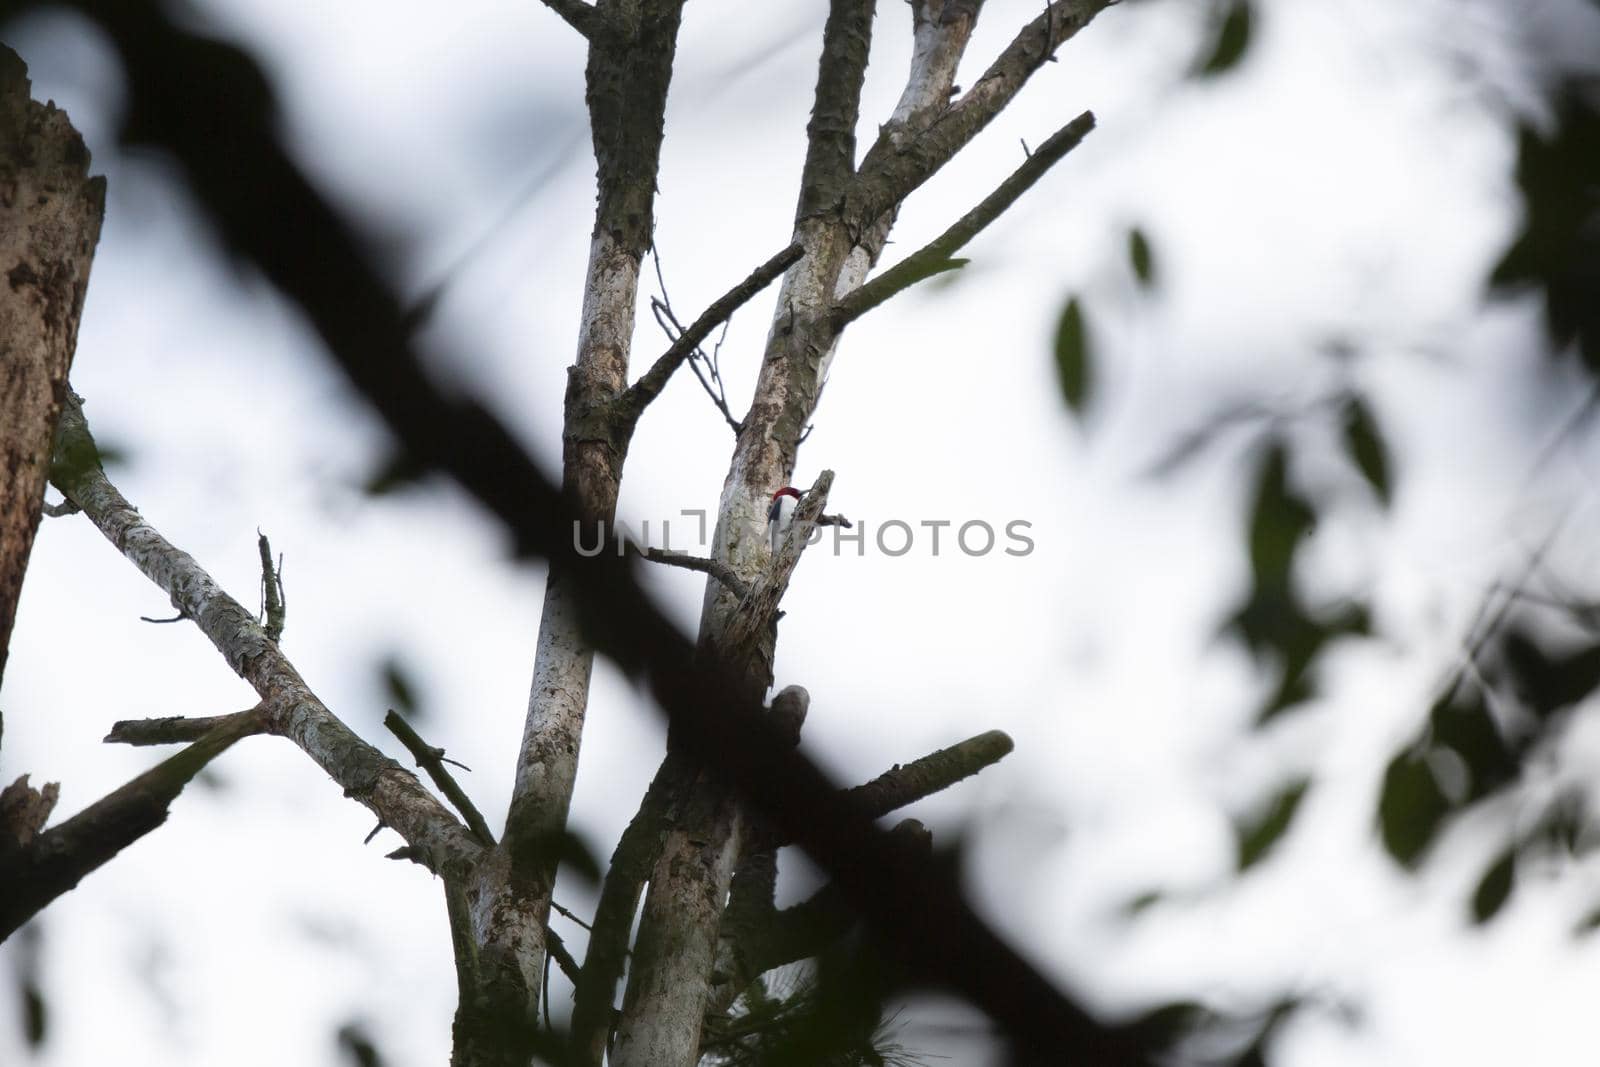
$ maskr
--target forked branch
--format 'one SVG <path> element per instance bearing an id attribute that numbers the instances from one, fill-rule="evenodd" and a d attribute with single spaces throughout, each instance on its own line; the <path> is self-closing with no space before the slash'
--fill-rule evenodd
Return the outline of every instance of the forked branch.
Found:
<path id="1" fill-rule="evenodd" d="M 863 227 L 903 201 L 959 152 L 1006 107 L 1029 78 L 1060 46 L 1115 0 L 1052 0 L 1041 15 L 1024 27 L 972 87 L 933 122 L 909 135 L 896 124 L 887 125 L 863 160 L 847 196 L 847 216 Z"/>
<path id="2" fill-rule="evenodd" d="M 235 715 L 192 745 L 130 781 L 66 821 L 39 834 L 23 848 L 3 850 L 0 860 L 0 926 L 0 942 L 53 900 L 75 887 L 84 877 L 165 821 L 172 801 L 207 764 L 249 731 L 248 721 Z"/>
<path id="3" fill-rule="evenodd" d="M 75 502 L 120 552 L 169 596 L 177 611 L 195 622 L 238 675 L 255 687 L 268 731 L 291 738 L 347 792 L 399 832 L 419 861 L 437 873 L 464 873 L 473 866 L 483 847 L 411 774 L 358 737 L 319 700 L 249 611 L 227 594 L 195 560 L 162 537 L 106 478 L 78 398 L 68 391 L 59 420 L 51 476 L 58 489 Z M 242 735 L 252 724 L 242 717 L 235 722 Z"/>
<path id="4" fill-rule="evenodd" d="M 804 248 L 796 242 L 773 256 L 707 308 L 616 402 L 616 410 L 625 423 L 629 432 L 644 410 L 662 391 L 672 375 L 724 321 L 804 255 Z"/>

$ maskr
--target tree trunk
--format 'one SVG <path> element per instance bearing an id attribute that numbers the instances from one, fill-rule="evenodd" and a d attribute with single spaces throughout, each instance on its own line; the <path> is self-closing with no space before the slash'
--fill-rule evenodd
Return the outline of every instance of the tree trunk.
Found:
<path id="1" fill-rule="evenodd" d="M 0 44 L 0 283 L 0 678 L 3 674 L 23 578 L 40 517 L 55 427 L 65 392 L 93 255 L 104 212 L 104 178 L 88 177 L 89 153 L 63 111 L 31 100 L 26 66 L 15 53 Z"/>

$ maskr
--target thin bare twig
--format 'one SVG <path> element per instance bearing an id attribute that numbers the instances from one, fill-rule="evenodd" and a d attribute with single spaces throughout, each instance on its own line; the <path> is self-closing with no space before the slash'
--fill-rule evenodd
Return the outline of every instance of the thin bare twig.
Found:
<path id="1" fill-rule="evenodd" d="M 1093 113 L 1085 112 L 1028 154 L 1023 163 L 998 188 L 938 237 L 882 274 L 846 295 L 833 307 L 834 329 L 839 329 L 916 283 L 930 276 L 965 265 L 966 261 L 952 258 L 955 253 L 997 218 L 1042 177 L 1052 166 L 1080 143 L 1095 126 Z"/>
<path id="2" fill-rule="evenodd" d="M 721 381 L 719 371 L 710 361 L 703 349 L 697 347 L 688 355 L 687 364 L 708 397 L 736 435 L 742 426 L 731 412 Z M 652 298 L 650 302 L 652 314 L 670 343 L 681 337 L 685 331 L 672 308 L 662 276 L 659 251 L 652 247 L 652 254 L 662 294 L 662 298 Z M 701 370 L 701 363 L 707 363 L 709 375 Z M 728 324 L 724 321 L 724 333 Z"/>
<path id="3" fill-rule="evenodd" d="M 262 571 L 261 584 L 264 628 L 269 639 L 276 642 L 281 638 L 286 618 L 286 598 L 282 577 L 282 560 L 281 555 L 275 566 L 268 538 L 258 530 L 258 547 Z"/>
<path id="4" fill-rule="evenodd" d="M 708 574 L 719 581 L 741 600 L 748 595 L 749 588 L 739 577 L 728 564 L 722 561 L 651 547 L 647 547 L 641 550 L 642 557 L 653 562 Z"/>
<path id="5" fill-rule="evenodd" d="M 402 717 L 391 708 L 385 716 L 384 724 L 402 743 L 461 815 L 473 833 L 484 846 L 493 847 L 495 840 L 484 818 L 464 791 L 445 768 L 445 749 L 429 746 Z"/>
<path id="6" fill-rule="evenodd" d="M 636 423 L 644 408 L 659 395 L 675 370 L 692 355 L 711 332 L 804 255 L 804 248 L 796 242 L 772 257 L 707 308 L 617 401 L 617 409 L 628 423 Z"/>

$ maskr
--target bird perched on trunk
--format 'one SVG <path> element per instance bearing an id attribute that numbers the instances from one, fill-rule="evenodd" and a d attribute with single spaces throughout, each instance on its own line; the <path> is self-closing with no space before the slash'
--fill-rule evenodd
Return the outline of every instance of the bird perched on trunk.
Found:
<path id="1" fill-rule="evenodd" d="M 769 539 L 773 556 L 778 553 L 792 523 L 793 515 L 803 494 L 798 488 L 786 486 L 774 492 L 768 515 L 768 527 Z"/>

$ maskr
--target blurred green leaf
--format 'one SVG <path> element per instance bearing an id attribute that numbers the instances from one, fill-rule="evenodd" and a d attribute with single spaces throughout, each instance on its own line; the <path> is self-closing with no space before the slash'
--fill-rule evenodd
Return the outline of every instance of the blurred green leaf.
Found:
<path id="1" fill-rule="evenodd" d="M 1515 779 L 1520 771 L 1520 763 L 1493 716 L 1481 687 L 1463 682 L 1436 701 L 1429 714 L 1429 741 L 1433 746 L 1447 748 L 1459 756 L 1469 772 L 1470 780 L 1466 801 L 1477 800 Z"/>
<path id="2" fill-rule="evenodd" d="M 1092 375 L 1085 320 L 1079 298 L 1073 297 L 1067 303 L 1059 319 L 1055 338 L 1054 349 L 1059 385 L 1064 399 L 1071 410 L 1081 415 L 1087 401 L 1092 383 Z"/>
<path id="3" fill-rule="evenodd" d="M 354 1067 L 382 1067 L 384 1060 L 364 1025 L 358 1022 L 350 1022 L 340 1027 L 336 1034 L 336 1042 L 346 1061 Z"/>
<path id="4" fill-rule="evenodd" d="M 1259 818 L 1241 823 L 1236 828 L 1238 856 L 1237 865 L 1241 872 L 1250 868 L 1267 856 L 1290 827 L 1309 785 L 1309 780 L 1303 778 L 1293 782 L 1276 794 L 1264 813 Z"/>
<path id="5" fill-rule="evenodd" d="M 1128 252 L 1130 264 L 1135 276 L 1141 285 L 1147 288 L 1153 287 L 1155 283 L 1155 271 L 1152 251 L 1148 238 L 1140 228 L 1132 227 L 1128 234 Z"/>
<path id="6" fill-rule="evenodd" d="M 1436 834 L 1450 806 L 1423 754 L 1408 750 L 1395 756 L 1386 769 L 1380 796 L 1378 815 L 1382 842 L 1396 862 L 1413 869 Z"/>
<path id="7" fill-rule="evenodd" d="M 1547 652 L 1538 641 L 1523 630 L 1513 630 L 1503 641 L 1506 665 L 1519 697 L 1527 703 L 1531 712 L 1541 720 L 1585 699 L 1600 686 L 1600 645 L 1586 645 L 1564 654 Z"/>
<path id="8" fill-rule="evenodd" d="M 1122 914 L 1128 918 L 1133 918 L 1166 900 L 1166 894 L 1159 890 L 1149 890 L 1139 894 L 1126 902 L 1122 907 Z"/>
<path id="9" fill-rule="evenodd" d="M 1344 444 L 1352 460 L 1381 502 L 1387 507 L 1391 499 L 1391 488 L 1388 451 L 1370 411 L 1365 403 L 1358 398 L 1352 398 L 1346 410 L 1344 433 Z"/>
<path id="10" fill-rule="evenodd" d="M 1285 591 L 1289 589 L 1294 556 L 1315 523 L 1315 514 L 1309 503 L 1289 489 L 1287 473 L 1288 454 L 1281 443 L 1274 442 L 1262 463 L 1258 477 L 1256 495 L 1252 510 L 1249 535 L 1252 570 L 1258 587 Z"/>
<path id="11" fill-rule="evenodd" d="M 396 656 L 390 655 L 379 664 L 380 681 L 383 687 L 386 699 L 400 715 L 408 719 L 419 717 L 419 704 L 414 676 L 400 661 Z"/>
<path id="12" fill-rule="evenodd" d="M 1471 905 L 1473 921 L 1478 924 L 1488 922 L 1501 910 L 1509 898 L 1514 887 L 1516 851 L 1515 844 L 1506 847 L 1486 871 L 1480 880 L 1474 892 Z"/>
<path id="13" fill-rule="evenodd" d="M 1600 302 L 1593 296 L 1600 288 L 1600 205 L 1593 193 L 1600 180 L 1600 112 L 1583 80 L 1575 79 L 1552 99 L 1554 123 L 1527 121 L 1520 130 L 1516 178 L 1523 203 L 1523 227 L 1493 272 L 1491 282 L 1494 292 L 1509 296 L 1533 287 L 1543 295 L 1546 331 L 1558 351 L 1576 341 L 1581 358 L 1591 374 L 1600 370 Z"/>
<path id="14" fill-rule="evenodd" d="M 25 1041 L 30 1048 L 37 1049 L 43 1045 L 48 1031 L 48 1015 L 47 1002 L 39 985 L 31 979 L 21 984 L 22 1009 L 21 1013 Z"/>
<path id="15" fill-rule="evenodd" d="M 1240 63 L 1251 45 L 1253 37 L 1254 5 L 1250 0 L 1232 0 L 1215 24 L 1212 35 L 1204 54 L 1206 58 L 1196 68 L 1195 77 L 1213 77 L 1230 71 Z"/>

